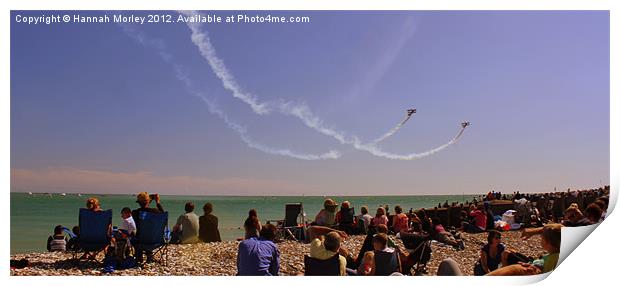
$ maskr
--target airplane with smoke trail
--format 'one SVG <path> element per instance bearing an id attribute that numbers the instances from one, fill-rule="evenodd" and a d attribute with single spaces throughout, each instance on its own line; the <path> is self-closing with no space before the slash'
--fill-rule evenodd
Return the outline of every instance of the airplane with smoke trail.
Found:
<path id="1" fill-rule="evenodd" d="M 334 138 L 342 144 L 350 145 L 355 149 L 368 152 L 373 155 L 390 159 L 409 160 L 420 158 L 437 152 L 456 142 L 463 133 L 464 127 L 458 135 L 446 144 L 422 153 L 416 153 L 404 155 L 388 153 L 381 150 L 374 144 L 364 144 L 355 136 L 348 138 L 343 133 L 323 126 L 322 120 L 316 116 L 312 112 L 306 105 L 287 102 L 259 102 L 255 96 L 242 92 L 231 73 L 227 69 L 222 60 L 218 58 L 208 36 L 198 29 L 200 25 L 188 24 L 192 33 L 192 42 L 199 47 L 201 54 L 208 62 L 215 74 L 222 82 L 224 87 L 232 92 L 234 97 L 249 105 L 256 114 L 265 115 L 275 110 L 286 115 L 291 115 L 301 119 L 306 126 L 320 133 Z M 323 154 L 299 154 L 286 149 L 271 148 L 251 141 L 244 128 L 238 128 L 239 124 L 231 123 L 223 111 L 214 107 L 213 103 L 209 103 L 204 96 L 200 96 L 207 105 L 210 112 L 215 114 L 226 122 L 228 127 L 235 131 L 248 146 L 266 153 L 307 160 L 336 159 L 342 155 L 335 149 Z M 410 118 L 417 111 L 413 109 L 408 109 L 406 118 L 395 127 L 379 138 L 373 141 L 378 143 L 395 134 Z M 171 63 L 171 55 L 165 51 L 160 41 L 157 45 L 153 45 L 157 50 L 159 54 L 166 62 Z M 143 35 L 134 38 L 143 44 L 146 42 Z M 180 77 L 177 71 L 177 79 L 186 80 L 186 76 Z"/>

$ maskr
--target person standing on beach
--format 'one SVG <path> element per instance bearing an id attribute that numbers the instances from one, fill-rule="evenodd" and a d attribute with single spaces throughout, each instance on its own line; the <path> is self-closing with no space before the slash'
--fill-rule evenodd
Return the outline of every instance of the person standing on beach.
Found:
<path id="1" fill-rule="evenodd" d="M 280 260 L 280 251 L 274 242 L 276 230 L 275 226 L 271 224 L 266 224 L 261 229 L 259 237 L 251 237 L 240 242 L 238 250 L 237 261 L 237 275 L 242 276 L 276 276 L 279 274 Z"/>
<path id="2" fill-rule="evenodd" d="M 200 242 L 198 237 L 199 227 L 199 218 L 194 212 L 195 205 L 191 202 L 186 202 L 184 209 L 185 209 L 185 213 L 179 216 L 176 223 L 173 228 L 173 232 L 178 234 L 179 238 L 179 243 L 184 244 L 188 244 Z"/>
<path id="3" fill-rule="evenodd" d="M 213 205 L 210 203 L 206 203 L 203 207 L 204 215 L 199 218 L 199 237 L 201 241 L 206 242 L 220 242 L 221 240 L 220 233 L 218 227 L 218 217 L 212 214 L 213 209 Z"/>
<path id="4" fill-rule="evenodd" d="M 160 196 L 157 194 L 150 195 L 146 192 L 142 192 L 137 195 L 136 203 L 141 207 L 132 211 L 132 216 L 136 224 L 137 230 L 140 225 L 140 212 L 164 213 L 164 209 L 160 202 Z M 136 249 L 136 257 L 139 263 L 142 261 L 142 256 L 143 252 L 139 249 Z M 153 261 L 153 255 L 151 251 L 146 251 L 147 263 Z M 155 200 L 157 208 L 150 208 L 149 205 L 151 201 L 151 198 Z M 135 240 L 135 244 L 139 244 L 139 240 Z"/>

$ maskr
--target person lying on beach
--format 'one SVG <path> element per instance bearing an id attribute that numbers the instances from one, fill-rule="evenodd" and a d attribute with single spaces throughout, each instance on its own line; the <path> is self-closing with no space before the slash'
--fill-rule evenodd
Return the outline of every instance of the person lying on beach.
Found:
<path id="1" fill-rule="evenodd" d="M 433 225 L 433 238 L 439 242 L 452 246 L 457 249 L 464 249 L 464 245 L 462 241 L 455 238 L 453 234 L 445 230 L 438 217 L 433 217 L 431 221 Z"/>
<path id="2" fill-rule="evenodd" d="M 336 221 L 335 220 L 337 204 L 334 200 L 329 198 L 324 201 L 324 207 L 316 216 L 314 221 L 311 225 L 315 225 L 331 227 L 335 225 Z"/>
<path id="3" fill-rule="evenodd" d="M 54 228 L 54 232 L 53 235 L 49 236 L 47 242 L 47 250 L 51 252 L 58 251 L 66 251 L 67 249 L 67 239 L 64 234 L 62 225 L 58 225 Z"/>
<path id="4" fill-rule="evenodd" d="M 310 245 L 310 257 L 322 260 L 326 260 L 331 258 L 335 255 L 339 255 L 339 270 L 340 276 L 346 276 L 346 269 L 347 261 L 346 256 L 343 256 L 341 252 L 347 251 L 341 248 L 341 243 L 342 237 L 338 232 L 332 231 L 326 235 L 318 238 L 313 239 Z"/>
<path id="5" fill-rule="evenodd" d="M 490 230 L 488 233 L 487 244 L 482 247 L 480 253 L 480 257 L 474 266 L 474 275 L 481 276 L 491 272 L 499 268 L 500 263 L 504 266 L 508 265 L 507 259 L 509 254 L 509 252 L 506 248 L 501 242 L 501 233 L 496 230 Z"/>
<path id="6" fill-rule="evenodd" d="M 218 227 L 218 217 L 212 214 L 213 209 L 213 205 L 210 203 L 206 203 L 203 207 L 204 215 L 199 218 L 199 238 L 204 242 L 220 242 L 221 240 L 220 233 Z"/>
<path id="7" fill-rule="evenodd" d="M 173 233 L 177 233 L 179 238 L 178 242 L 182 244 L 186 244 L 197 243 L 201 241 L 198 237 L 199 227 L 199 218 L 194 212 L 195 205 L 191 202 L 186 202 L 184 209 L 185 213 L 179 216 L 176 223 L 173 227 Z"/>
<path id="8" fill-rule="evenodd" d="M 237 261 L 237 275 L 242 276 L 276 276 L 279 274 L 280 262 L 280 252 L 277 246 L 274 242 L 276 230 L 275 226 L 271 224 L 267 224 L 261 227 L 260 236 L 258 237 L 251 237 L 240 242 L 238 250 Z"/>

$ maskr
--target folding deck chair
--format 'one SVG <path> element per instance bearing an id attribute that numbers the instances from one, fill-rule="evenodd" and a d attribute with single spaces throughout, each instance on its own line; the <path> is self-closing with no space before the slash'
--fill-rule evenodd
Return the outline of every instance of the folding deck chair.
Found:
<path id="1" fill-rule="evenodd" d="M 275 222 L 278 232 L 278 237 L 283 239 L 288 238 L 298 241 L 305 239 L 305 235 L 306 225 L 304 212 L 302 203 L 290 203 L 285 205 L 285 216 L 284 220 L 270 220 L 266 222 L 268 223 Z M 301 222 L 298 221 L 300 215 L 303 217 Z"/>
<path id="2" fill-rule="evenodd" d="M 313 258 L 307 255 L 304 256 L 304 269 L 305 267 L 304 276 L 340 276 L 340 265 L 339 254 L 337 254 L 332 257 L 328 259 L 324 260 Z"/>
<path id="3" fill-rule="evenodd" d="M 170 239 L 170 234 L 168 228 L 168 212 L 159 213 L 149 212 L 139 212 L 140 221 L 137 226 L 136 239 L 134 246 L 136 250 L 136 253 L 142 256 L 142 252 L 152 252 L 153 257 L 159 256 L 159 262 L 167 267 L 168 246 Z"/>
<path id="4" fill-rule="evenodd" d="M 110 243 L 110 234 L 112 219 L 112 210 L 100 211 L 96 212 L 83 208 L 79 209 L 79 222 L 80 232 L 77 240 L 80 250 L 74 252 L 74 259 L 78 253 L 83 252 L 83 255 L 78 260 L 85 259 L 99 261 L 95 258 L 99 253 L 105 250 Z"/>

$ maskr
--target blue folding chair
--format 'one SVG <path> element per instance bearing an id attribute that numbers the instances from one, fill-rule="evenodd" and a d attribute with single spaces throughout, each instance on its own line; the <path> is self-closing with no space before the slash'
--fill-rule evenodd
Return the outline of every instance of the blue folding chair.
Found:
<path id="1" fill-rule="evenodd" d="M 80 259 L 84 258 L 97 261 L 96 256 L 101 252 L 105 250 L 110 243 L 111 238 L 110 235 L 110 229 L 112 221 L 112 210 L 100 211 L 97 212 L 82 208 L 79 211 L 79 222 L 80 232 L 77 238 L 80 250 L 74 253 L 74 258 L 80 252 L 84 252 Z"/>
<path id="2" fill-rule="evenodd" d="M 141 256 L 143 252 L 152 253 L 153 257 L 159 256 L 160 264 L 167 265 L 168 245 L 170 241 L 170 232 L 168 226 L 168 212 L 159 213 L 149 212 L 139 212 L 139 223 L 137 224 L 136 239 L 134 247 L 136 248 L 136 252 Z"/>

